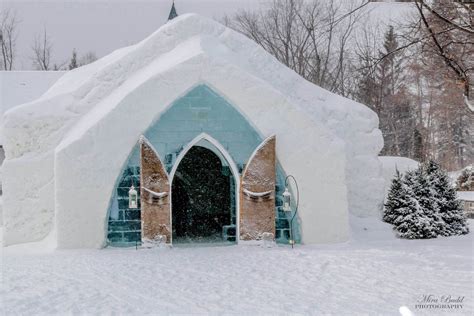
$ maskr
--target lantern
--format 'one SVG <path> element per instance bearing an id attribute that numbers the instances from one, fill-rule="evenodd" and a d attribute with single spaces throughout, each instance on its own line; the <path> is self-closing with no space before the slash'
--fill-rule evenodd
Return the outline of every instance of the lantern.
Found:
<path id="1" fill-rule="evenodd" d="M 286 187 L 284 192 L 283 195 L 284 204 L 283 205 L 283 210 L 286 212 L 290 212 L 291 210 L 291 194 L 288 189 L 288 187 Z"/>
<path id="2" fill-rule="evenodd" d="M 138 194 L 133 185 L 133 183 L 131 187 L 129 190 L 129 207 L 130 209 L 134 209 L 138 208 Z"/>
<path id="3" fill-rule="evenodd" d="M 285 179 L 285 190 L 283 194 L 284 203 L 283 206 L 283 210 L 286 212 L 291 212 L 291 194 L 288 189 L 288 181 L 290 178 L 294 181 L 296 188 L 296 199 L 294 213 L 290 221 L 290 235 L 289 242 L 291 245 L 293 249 L 295 242 L 293 231 L 293 221 L 295 218 L 298 210 L 299 202 L 299 191 L 298 184 L 296 180 L 292 175 L 288 175 Z"/>

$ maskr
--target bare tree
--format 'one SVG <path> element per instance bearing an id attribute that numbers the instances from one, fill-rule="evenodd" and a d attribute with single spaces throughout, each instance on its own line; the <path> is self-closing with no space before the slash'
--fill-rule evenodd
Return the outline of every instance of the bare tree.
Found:
<path id="1" fill-rule="evenodd" d="M 424 130 L 416 100 L 410 89 L 411 82 L 407 82 L 408 75 L 412 71 L 409 67 L 409 61 L 403 51 L 397 49 L 399 45 L 398 37 L 394 26 L 389 26 L 384 33 L 383 42 L 379 33 L 381 29 L 380 25 L 372 28 L 371 25 L 364 25 L 357 38 L 356 51 L 359 61 L 359 68 L 355 71 L 357 84 L 353 96 L 356 100 L 365 104 L 372 108 L 379 116 L 379 127 L 384 137 L 384 147 L 381 153 L 383 155 L 412 157 L 418 160 L 423 160 L 425 155 L 423 134 Z"/>
<path id="2" fill-rule="evenodd" d="M 349 95 L 352 77 L 349 73 L 351 69 L 350 61 L 347 57 L 349 42 L 355 24 L 360 18 L 362 13 L 358 10 L 366 5 L 368 1 L 350 2 L 349 6 L 342 6 L 340 2 L 331 0 L 315 0 L 309 1 L 287 0 L 273 0 L 266 9 L 258 12 L 252 11 L 241 11 L 231 18 L 227 17 L 224 22 L 228 25 L 252 39 L 277 58 L 281 62 L 297 72 L 303 77 L 329 90 L 345 96 Z"/>
<path id="3" fill-rule="evenodd" d="M 35 38 L 34 43 L 32 47 L 33 54 L 32 58 L 34 66 L 39 70 L 47 71 L 52 69 L 50 65 L 51 61 L 51 57 L 53 45 L 47 33 L 46 29 L 45 27 L 42 35 L 37 35 Z"/>
<path id="4" fill-rule="evenodd" d="M 439 64 L 444 66 L 450 72 L 446 73 L 463 86 L 463 94 L 465 97 L 465 105 L 472 111 L 470 104 L 473 86 L 472 79 L 474 68 L 474 40 L 474 14 L 472 8 L 462 2 L 438 0 L 434 0 L 429 2 L 424 0 L 413 0 L 417 14 L 414 20 L 400 27 L 407 30 L 404 36 L 406 42 L 399 46 L 396 51 L 390 52 L 380 58 L 379 61 L 394 53 L 415 46 L 419 46 L 421 54 L 430 58 L 437 57 Z"/>
<path id="5" fill-rule="evenodd" d="M 15 13 L 10 10 L 0 11 L 0 39 L 1 61 L 1 69 L 6 70 L 12 70 L 13 68 L 16 52 L 16 45 L 17 33 L 16 29 L 18 24 L 18 20 Z"/>
<path id="6" fill-rule="evenodd" d="M 420 18 L 420 23 L 424 30 L 424 34 L 428 35 L 427 40 L 423 41 L 424 47 L 429 53 L 438 56 L 441 62 L 453 73 L 456 78 L 464 87 L 464 93 L 469 99 L 472 82 L 472 77 L 474 69 L 474 37 L 473 14 L 472 10 L 466 8 L 460 3 L 445 3 L 445 1 L 434 1 L 432 5 L 428 5 L 424 0 L 419 0 L 415 2 Z"/>

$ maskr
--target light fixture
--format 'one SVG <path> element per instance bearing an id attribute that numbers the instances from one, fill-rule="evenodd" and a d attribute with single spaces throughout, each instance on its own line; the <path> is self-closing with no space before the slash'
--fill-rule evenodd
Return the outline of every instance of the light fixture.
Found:
<path id="1" fill-rule="evenodd" d="M 134 176 L 134 171 L 133 174 L 131 176 L 131 186 L 128 193 L 129 195 L 129 209 L 137 209 L 138 207 L 138 193 L 134 186 L 133 178 Z"/>
<path id="2" fill-rule="evenodd" d="M 136 190 L 132 183 L 132 185 L 129 190 L 129 208 L 132 209 L 137 209 L 138 207 L 138 194 Z"/>
<path id="3" fill-rule="evenodd" d="M 288 187 L 285 187 L 285 190 L 283 194 L 283 201 L 284 199 L 283 210 L 286 212 L 290 212 L 291 210 L 291 194 L 288 189 Z"/>
<path id="4" fill-rule="evenodd" d="M 283 209 L 284 211 L 289 213 L 292 211 L 291 207 L 292 197 L 291 199 L 291 194 L 289 190 L 289 185 L 288 181 L 290 178 L 294 181 L 296 188 L 297 197 L 296 201 L 295 210 L 293 215 L 290 221 L 290 238 L 289 242 L 293 248 L 295 243 L 293 229 L 293 221 L 297 213 L 299 204 L 299 190 L 298 185 L 296 180 L 293 175 L 288 175 L 285 179 L 285 190 L 283 194 L 283 201 L 284 199 Z"/>

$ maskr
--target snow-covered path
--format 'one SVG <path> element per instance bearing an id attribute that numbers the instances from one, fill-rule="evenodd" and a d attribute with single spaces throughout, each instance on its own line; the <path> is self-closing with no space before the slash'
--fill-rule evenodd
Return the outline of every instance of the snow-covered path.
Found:
<path id="1" fill-rule="evenodd" d="M 221 313 L 248 314 L 279 314 L 283 313 L 352 315 L 367 314 L 399 315 L 399 307 L 406 306 L 416 314 L 444 315 L 473 314 L 473 235 L 421 241 L 398 240 L 372 229 L 363 232 L 363 224 L 357 223 L 361 231 L 350 243 L 336 245 L 314 246 L 300 246 L 293 250 L 286 247 L 264 249 L 256 246 L 208 247 L 146 250 L 124 249 L 82 250 L 65 250 L 48 253 L 28 253 L 23 250 L 5 248 L 3 258 L 3 285 L 1 291 L 6 315 L 26 314 L 30 315 L 71 313 L 92 314 L 116 313 L 125 314 Z M 465 296 L 462 310 L 415 310 L 416 301 L 424 294 L 438 295 Z M 376 237 L 379 241 L 368 241 Z"/>

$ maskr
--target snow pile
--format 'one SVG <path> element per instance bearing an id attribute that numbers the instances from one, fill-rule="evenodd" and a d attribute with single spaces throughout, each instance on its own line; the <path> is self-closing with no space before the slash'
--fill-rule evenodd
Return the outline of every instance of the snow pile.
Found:
<path id="1" fill-rule="evenodd" d="M 386 156 L 379 156 L 379 159 L 382 164 L 384 185 L 383 185 L 385 193 L 385 198 L 386 200 L 388 190 L 390 189 L 391 182 L 394 178 L 397 170 L 402 174 L 403 174 L 410 170 L 414 170 L 418 168 L 419 162 L 416 161 L 409 158 L 404 157 Z"/>
<path id="2" fill-rule="evenodd" d="M 4 126 L 6 158 L 4 171 L 6 244 L 40 240 L 52 230 L 53 218 L 59 223 L 58 238 L 68 245 L 89 247 L 103 245 L 107 207 L 116 177 L 140 134 L 175 100 L 197 84 L 204 82 L 231 101 L 263 135 L 278 134 L 277 155 L 287 173 L 296 174 L 302 188 L 301 221 L 308 240 L 329 241 L 339 241 L 347 239 L 347 209 L 358 215 L 373 215 L 380 209 L 383 193 L 383 180 L 377 155 L 383 145 L 376 114 L 363 105 L 333 94 L 306 81 L 277 61 L 252 41 L 214 21 L 195 15 L 183 15 L 168 23 L 140 43 L 117 51 L 93 63 L 67 73 L 40 99 L 7 112 Z M 92 236 L 81 245 L 77 240 L 85 236 Z M 92 227 L 86 234 L 83 227 Z"/>

